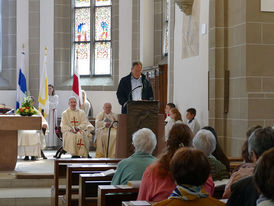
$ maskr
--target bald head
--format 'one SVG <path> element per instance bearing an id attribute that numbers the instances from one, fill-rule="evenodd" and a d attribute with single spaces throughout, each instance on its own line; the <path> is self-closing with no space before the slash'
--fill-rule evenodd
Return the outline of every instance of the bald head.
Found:
<path id="1" fill-rule="evenodd" d="M 109 102 L 105 103 L 103 108 L 105 113 L 107 114 L 111 113 L 112 107 L 111 103 L 107 103 Z"/>

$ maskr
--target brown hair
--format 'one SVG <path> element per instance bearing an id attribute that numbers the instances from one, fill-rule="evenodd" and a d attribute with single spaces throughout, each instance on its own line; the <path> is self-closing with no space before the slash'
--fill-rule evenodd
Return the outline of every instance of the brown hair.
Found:
<path id="1" fill-rule="evenodd" d="M 171 108 L 176 108 L 176 105 L 173 103 L 167 103 L 167 107 L 168 106 Z"/>
<path id="2" fill-rule="evenodd" d="M 196 109 L 194 108 L 191 108 L 187 109 L 187 111 L 188 112 L 192 115 L 194 115 L 195 118 L 196 114 Z"/>
<path id="3" fill-rule="evenodd" d="M 132 63 L 132 69 L 137 65 L 143 67 L 142 62 L 140 61 L 136 61 Z"/>
<path id="4" fill-rule="evenodd" d="M 158 171 L 158 175 L 162 177 L 166 176 L 170 171 L 170 162 L 175 152 L 181 147 L 192 147 L 192 144 L 193 134 L 190 128 L 185 124 L 181 123 L 178 123 L 174 125 L 170 131 L 168 140 L 167 141 L 167 149 L 165 153 L 160 157 L 159 161 L 158 161 L 160 165 Z"/>
<path id="5" fill-rule="evenodd" d="M 176 116 L 174 120 L 176 121 L 181 120 L 182 122 L 182 119 L 181 114 L 177 108 L 173 108 L 169 111 L 172 113 L 177 115 Z"/>
<path id="6" fill-rule="evenodd" d="M 190 185 L 201 186 L 199 185 L 204 185 L 209 176 L 210 172 L 210 165 L 208 159 L 204 153 L 198 150 L 191 148 L 180 148 L 174 155 L 171 161 L 170 167 L 171 173 L 174 179 L 178 185 L 186 184 Z"/>
<path id="7" fill-rule="evenodd" d="M 242 150 L 241 155 L 243 159 L 246 163 L 250 163 L 254 162 L 250 159 L 250 156 L 248 150 L 248 140 L 252 133 L 256 130 L 262 128 L 262 126 L 258 125 L 257 126 L 251 127 L 246 133 L 246 138 L 247 138 L 245 142 L 244 142 L 242 146 Z"/>
<path id="8" fill-rule="evenodd" d="M 264 195 L 265 197 L 274 201 L 274 148 L 271 148 L 262 155 L 257 164 L 254 175 L 254 181 L 256 185 L 258 191 Z"/>
<path id="9" fill-rule="evenodd" d="M 52 87 L 53 91 L 52 92 L 52 96 L 56 95 L 55 94 L 55 90 L 53 85 L 52 84 L 48 84 L 48 87 Z"/>

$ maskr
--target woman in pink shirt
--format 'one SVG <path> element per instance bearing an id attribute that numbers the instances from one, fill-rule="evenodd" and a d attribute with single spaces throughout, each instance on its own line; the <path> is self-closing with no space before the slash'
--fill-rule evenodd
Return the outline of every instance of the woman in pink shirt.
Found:
<path id="1" fill-rule="evenodd" d="M 193 134 L 189 127 L 184 124 L 180 123 L 174 125 L 169 133 L 169 137 L 167 141 L 167 150 L 156 163 L 149 166 L 145 171 L 143 175 L 138 196 L 138 200 L 144 200 L 154 202 L 158 202 L 167 199 L 174 189 L 175 189 L 176 185 L 174 181 L 171 176 L 170 169 L 169 165 L 172 158 L 175 153 L 179 148 L 184 147 L 192 147 Z M 214 183 L 211 176 L 209 176 L 204 188 L 211 196 L 214 191 Z"/>

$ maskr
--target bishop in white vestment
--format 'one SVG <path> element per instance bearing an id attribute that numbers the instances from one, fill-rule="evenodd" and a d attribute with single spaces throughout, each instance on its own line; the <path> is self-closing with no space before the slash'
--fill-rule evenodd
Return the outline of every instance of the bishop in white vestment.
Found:
<path id="1" fill-rule="evenodd" d="M 108 142 L 108 137 L 110 125 L 115 121 L 117 121 L 117 115 L 111 112 L 112 107 L 110 103 L 105 103 L 103 109 L 105 110 L 97 115 L 95 124 L 96 128 L 96 157 L 99 158 L 106 157 L 108 148 L 108 158 L 113 158 L 115 157 L 116 147 L 117 124 L 118 123 L 114 123 L 112 128 L 111 129 L 109 141 L 109 147 L 107 148 Z"/>
<path id="2" fill-rule="evenodd" d="M 77 102 L 75 97 L 71 97 L 69 100 L 69 108 L 63 112 L 62 116 L 61 125 L 61 129 L 63 137 L 63 149 L 72 155 L 72 157 L 80 156 L 84 157 L 88 157 L 89 147 L 89 141 L 90 133 L 94 128 L 87 120 L 84 111 L 80 110 L 76 108 Z"/>

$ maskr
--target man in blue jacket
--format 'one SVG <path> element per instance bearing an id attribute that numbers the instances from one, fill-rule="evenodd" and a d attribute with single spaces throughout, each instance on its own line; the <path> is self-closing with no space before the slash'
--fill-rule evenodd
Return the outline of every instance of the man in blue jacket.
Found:
<path id="1" fill-rule="evenodd" d="M 126 76 L 121 79 L 118 88 L 117 93 L 116 93 L 119 103 L 122 107 L 122 114 L 126 114 L 127 112 L 127 102 L 131 100 L 135 101 L 142 100 L 154 100 L 153 92 L 152 87 L 150 83 L 146 78 L 147 77 L 143 74 L 142 73 L 142 63 L 138 61 L 139 62 L 133 62 L 130 74 Z"/>

